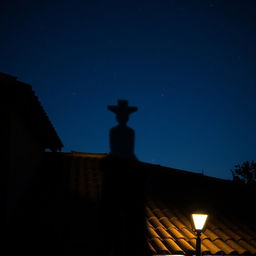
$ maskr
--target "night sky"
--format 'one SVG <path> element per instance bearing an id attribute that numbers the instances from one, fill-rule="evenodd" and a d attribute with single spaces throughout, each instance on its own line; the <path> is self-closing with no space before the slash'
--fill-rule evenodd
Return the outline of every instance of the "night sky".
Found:
<path id="1" fill-rule="evenodd" d="M 64 1 L 8 0 L 1 3 L 0 28 L 1 33 L 0 50 L 0 71 L 14 76 L 32 86 L 63 142 L 65 146 L 63 151 L 76 151 L 96 153 L 109 152 L 108 135 L 109 129 L 115 125 L 115 115 L 106 109 L 108 105 L 115 105 L 118 99 L 128 99 L 130 105 L 138 107 L 138 112 L 131 114 L 129 125 L 136 130 L 136 154 L 139 160 L 200 173 L 204 170 L 205 175 L 231 179 L 231 170 L 236 164 L 246 160 L 256 160 L 256 64 L 256 0 L 250 0 L 210 0 L 172 0 L 114 1 L 82 0 Z"/>

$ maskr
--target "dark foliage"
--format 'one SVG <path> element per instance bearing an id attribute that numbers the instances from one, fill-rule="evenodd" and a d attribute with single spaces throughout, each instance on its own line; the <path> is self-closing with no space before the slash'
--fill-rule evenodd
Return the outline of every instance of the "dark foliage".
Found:
<path id="1" fill-rule="evenodd" d="M 234 170 L 231 171 L 233 176 L 233 181 L 240 183 L 256 185 L 256 162 L 252 161 L 246 161 L 241 164 L 241 165 L 239 164 L 235 165 Z"/>

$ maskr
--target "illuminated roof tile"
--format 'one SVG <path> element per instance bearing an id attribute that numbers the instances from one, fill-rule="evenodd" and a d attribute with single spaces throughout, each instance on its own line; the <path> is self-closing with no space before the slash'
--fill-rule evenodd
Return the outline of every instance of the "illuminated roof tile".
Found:
<path id="1" fill-rule="evenodd" d="M 193 252 L 196 250 L 183 238 L 179 238 L 181 239 L 177 239 L 176 242 L 183 250 L 184 252 L 189 253 Z"/>
<path id="2" fill-rule="evenodd" d="M 237 254 L 234 248 L 232 248 L 227 244 L 223 241 L 220 239 L 218 238 L 214 240 L 213 243 L 219 248 L 227 254 L 230 255 Z"/>
<path id="3" fill-rule="evenodd" d="M 149 221 L 154 228 L 163 227 L 163 226 L 160 221 L 159 221 L 157 217 L 152 217 L 148 219 L 150 220 Z"/>
<path id="4" fill-rule="evenodd" d="M 166 229 L 175 228 L 175 226 L 171 223 L 167 217 L 162 217 L 160 220 L 162 224 L 163 224 Z"/>
<path id="5" fill-rule="evenodd" d="M 150 241 L 151 244 L 154 249 L 157 253 L 158 254 L 170 254 L 169 250 L 167 248 L 164 244 L 161 239 L 157 238 L 152 238 Z"/>
<path id="6" fill-rule="evenodd" d="M 148 227 L 148 233 L 149 237 L 154 238 L 160 238 L 159 234 L 155 231 L 155 229 L 151 227 Z"/>
<path id="7" fill-rule="evenodd" d="M 171 254 L 184 254 L 184 252 L 179 246 L 173 239 L 168 238 L 163 240 L 164 242 L 164 243 L 169 250 Z"/>
<path id="8" fill-rule="evenodd" d="M 166 239 L 168 238 L 173 239 L 173 237 L 169 234 L 171 233 L 169 233 L 164 229 L 161 227 L 157 227 L 159 228 L 155 229 L 157 233 L 158 233 L 161 238 Z"/>
<path id="9" fill-rule="evenodd" d="M 201 244 L 201 250 L 204 255 L 210 255 L 211 253 L 209 249 L 203 244 Z M 189 242 L 193 247 L 194 248 L 196 248 L 196 238 L 192 238 L 194 239 L 190 239 Z"/>

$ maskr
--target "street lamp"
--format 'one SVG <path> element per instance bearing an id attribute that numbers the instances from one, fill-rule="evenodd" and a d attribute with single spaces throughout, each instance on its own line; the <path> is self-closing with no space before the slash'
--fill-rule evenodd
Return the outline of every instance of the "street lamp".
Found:
<path id="1" fill-rule="evenodd" d="M 201 233 L 204 229 L 206 221 L 208 217 L 208 215 L 206 214 L 198 213 L 194 213 L 192 214 L 193 226 L 195 231 L 197 235 L 196 242 L 196 256 L 201 256 Z"/>

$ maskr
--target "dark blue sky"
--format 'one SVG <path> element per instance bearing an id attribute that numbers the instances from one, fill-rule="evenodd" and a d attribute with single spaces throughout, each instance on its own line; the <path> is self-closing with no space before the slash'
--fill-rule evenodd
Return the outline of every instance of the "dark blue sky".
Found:
<path id="1" fill-rule="evenodd" d="M 89 1 L 76 0 L 70 1 L 15 1 L 9 0 L 2 3 L 0 19 L 1 41 L 0 71 L 16 76 L 20 80 L 32 85 L 65 145 L 64 151 L 109 152 L 108 131 L 115 123 L 114 114 L 107 110 L 107 105 L 115 105 L 118 99 L 128 99 L 131 105 L 138 106 L 139 110 L 131 116 L 129 125 L 136 130 L 136 155 L 142 161 L 198 172 L 203 169 L 206 175 L 231 179 L 230 169 L 236 164 L 246 160 L 255 160 L 256 152 L 256 99 L 256 63 L 256 1 L 242 0 L 200 0 L 99 1 L 95 0 Z"/>

